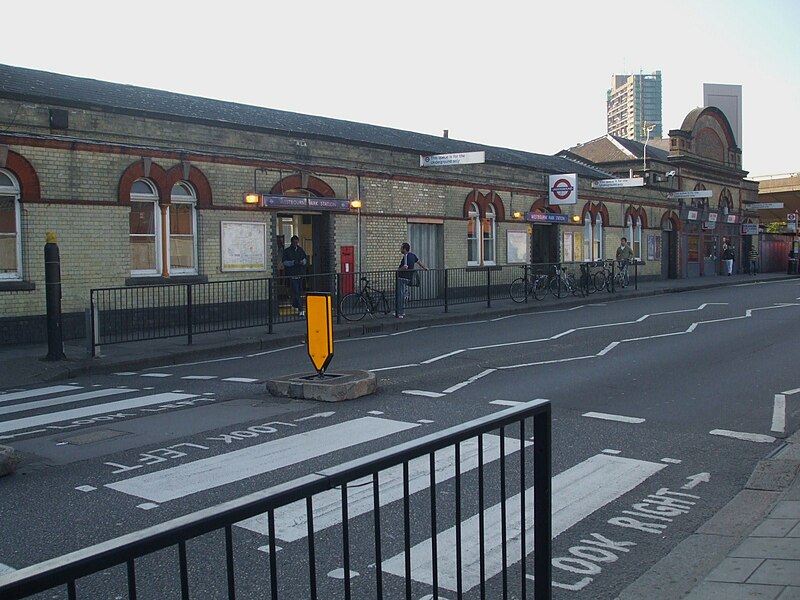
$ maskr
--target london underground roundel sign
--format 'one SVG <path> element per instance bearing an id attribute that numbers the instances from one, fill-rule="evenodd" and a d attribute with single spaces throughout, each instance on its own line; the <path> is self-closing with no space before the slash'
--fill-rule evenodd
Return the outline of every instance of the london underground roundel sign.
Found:
<path id="1" fill-rule="evenodd" d="M 577 204 L 577 178 L 576 174 L 562 174 L 560 175 L 550 175 L 549 180 L 549 205 L 573 204 Z"/>

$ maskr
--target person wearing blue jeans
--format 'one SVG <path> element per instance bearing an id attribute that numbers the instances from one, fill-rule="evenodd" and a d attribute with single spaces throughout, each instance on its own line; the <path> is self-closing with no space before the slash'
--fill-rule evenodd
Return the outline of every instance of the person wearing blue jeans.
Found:
<path id="1" fill-rule="evenodd" d="M 283 251 L 282 261 L 286 274 L 289 278 L 290 287 L 292 292 L 292 305 L 298 312 L 300 316 L 304 316 L 304 311 L 301 298 L 302 288 L 302 276 L 305 275 L 305 269 L 307 262 L 307 256 L 303 248 L 299 246 L 299 239 L 296 235 L 291 237 L 291 245 Z"/>
<path id="2" fill-rule="evenodd" d="M 395 317 L 401 319 L 405 317 L 405 303 L 407 292 L 407 288 L 413 276 L 413 271 L 417 264 L 425 271 L 430 270 L 415 254 L 411 252 L 409 243 L 405 242 L 401 247 L 402 258 L 397 271 L 396 290 Z"/>

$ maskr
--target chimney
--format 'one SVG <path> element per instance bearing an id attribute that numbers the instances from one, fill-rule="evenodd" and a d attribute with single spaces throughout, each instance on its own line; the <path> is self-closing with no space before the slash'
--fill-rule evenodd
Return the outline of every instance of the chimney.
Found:
<path id="1" fill-rule="evenodd" d="M 449 130 L 445 129 L 444 131 L 443 129 L 443 137 L 445 138 L 449 138 Z"/>

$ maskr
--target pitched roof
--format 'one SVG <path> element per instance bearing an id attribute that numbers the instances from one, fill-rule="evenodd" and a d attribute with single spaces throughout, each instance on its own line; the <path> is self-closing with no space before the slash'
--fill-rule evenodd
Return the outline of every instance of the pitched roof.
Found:
<path id="1" fill-rule="evenodd" d="M 443 154 L 459 152 L 486 151 L 486 161 L 554 173 L 575 172 L 588 178 L 604 178 L 604 172 L 562 157 L 525 152 L 390 128 L 192 96 L 177 93 L 65 75 L 0 64 L 0 96 L 11 99 L 90 109 L 105 109 L 113 111 L 179 121 L 201 122 L 216 126 L 305 136 L 399 150 L 423 154 Z"/>
<path id="2" fill-rule="evenodd" d="M 591 141 L 569 148 L 567 151 L 598 165 L 636 160 L 641 160 L 644 154 L 644 143 L 609 134 Z M 663 148 L 660 140 L 655 140 L 647 144 L 647 154 L 649 158 L 666 161 L 669 156 L 669 152 Z"/>

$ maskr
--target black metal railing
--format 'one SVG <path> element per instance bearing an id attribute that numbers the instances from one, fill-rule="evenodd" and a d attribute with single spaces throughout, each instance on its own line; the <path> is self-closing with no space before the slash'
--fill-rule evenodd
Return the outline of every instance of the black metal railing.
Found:
<path id="1" fill-rule="evenodd" d="M 478 587 L 481 598 L 528 598 L 530 584 L 537 600 L 551 599 L 552 510 L 551 487 L 551 408 L 548 400 L 535 400 L 244 497 L 0 576 L 0 599 L 15 600 L 64 587 L 69 600 L 84 598 L 225 598 L 250 597 L 326 599 L 353 596 L 353 562 L 375 565 L 374 579 L 363 568 L 357 591 L 357 598 L 415 598 L 425 592 L 438 599 L 441 587 L 459 596 Z M 276 510 L 295 502 L 305 506 L 307 544 L 300 543 L 279 553 L 276 544 Z M 266 514 L 269 536 L 267 565 L 253 559 L 244 567 L 246 540 L 232 534 L 235 523 Z M 314 496 L 337 489 L 341 494 L 341 525 L 335 529 L 315 530 Z M 381 502 L 381 473 L 402 467 L 402 498 L 390 502 L 402 505 L 402 511 Z M 372 510 L 349 518 L 350 488 L 371 489 Z M 499 541 L 487 547 L 487 525 L 483 516 L 488 507 L 500 511 Z M 454 452 L 453 480 L 437 477 L 436 452 Z M 427 485 L 411 489 L 409 464 L 428 464 Z M 332 561 L 343 566 L 342 582 L 317 577 L 317 568 Z M 462 468 L 461 449 L 477 439 L 477 451 L 466 468 Z M 479 572 L 465 564 L 466 543 L 470 554 L 479 549 Z M 455 543 L 452 549 L 436 542 L 439 537 L 454 529 Z M 430 571 L 414 568 L 412 553 L 430 562 Z M 462 521 L 462 514 L 478 510 L 477 541 L 474 520 Z M 498 456 L 487 454 L 485 446 L 491 439 Z M 430 540 L 430 547 L 411 544 L 420 538 Z M 325 552 L 317 552 L 317 539 L 323 537 Z M 533 576 L 527 572 L 532 548 Z M 452 566 L 456 573 L 444 572 Z"/>
<path id="2" fill-rule="evenodd" d="M 277 277 L 200 283 L 154 285 L 91 289 L 90 298 L 92 356 L 96 356 L 98 347 L 103 345 L 182 336 L 191 344 L 195 335 L 251 327 L 266 327 L 271 334 L 275 325 L 302 320 L 302 302 L 297 306 L 292 278 Z M 581 282 L 581 266 L 588 263 L 543 263 L 531 265 L 509 265 L 475 268 L 416 270 L 410 285 L 406 286 L 405 309 L 442 307 L 446 313 L 451 306 L 470 303 L 485 303 L 488 308 L 498 301 L 508 300 L 511 282 L 524 275 L 553 274 L 553 266 L 562 267 L 576 281 Z M 340 305 L 342 297 L 361 288 L 363 278 L 387 300 L 388 312 L 395 312 L 398 285 L 396 270 L 352 273 L 337 273 L 308 275 L 296 279 L 301 295 L 308 291 L 325 292 L 332 294 L 337 323 L 341 323 Z M 636 288 L 636 264 L 631 278 Z"/>

